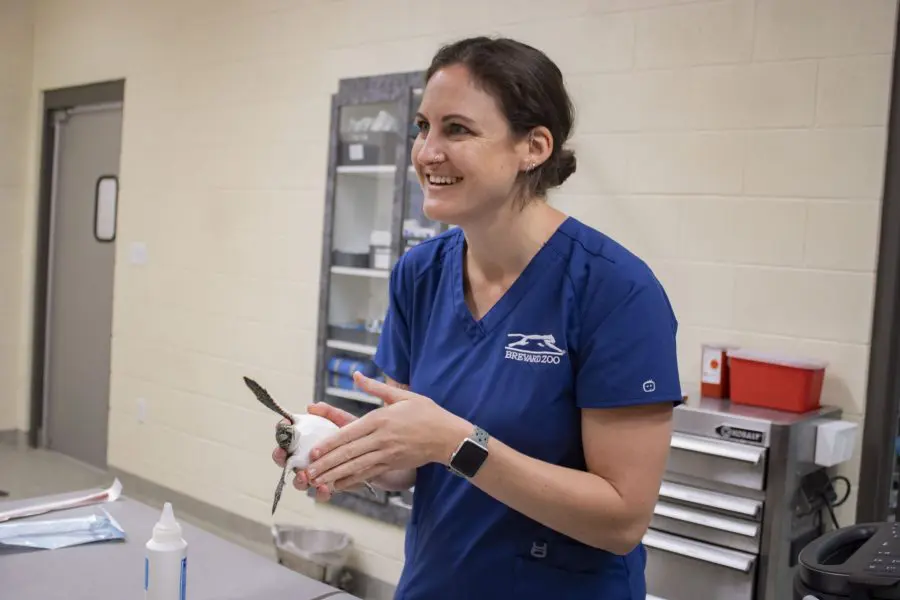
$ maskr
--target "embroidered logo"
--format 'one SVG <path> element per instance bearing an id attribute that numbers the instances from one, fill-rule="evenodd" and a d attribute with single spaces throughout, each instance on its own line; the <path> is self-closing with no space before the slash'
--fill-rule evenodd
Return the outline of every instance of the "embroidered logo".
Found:
<path id="1" fill-rule="evenodd" d="M 545 542 L 543 543 L 533 542 L 532 547 L 530 553 L 532 557 L 544 559 L 547 555 L 547 543 Z"/>
<path id="2" fill-rule="evenodd" d="M 559 364 L 562 356 L 567 352 L 557 346 L 555 338 L 552 334 L 530 334 L 509 333 L 508 342 L 505 348 L 505 359 L 542 364 Z"/>

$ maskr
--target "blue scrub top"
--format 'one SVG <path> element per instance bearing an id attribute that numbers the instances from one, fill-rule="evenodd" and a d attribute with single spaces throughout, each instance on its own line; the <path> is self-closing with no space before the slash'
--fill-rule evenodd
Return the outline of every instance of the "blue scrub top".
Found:
<path id="1" fill-rule="evenodd" d="M 463 281 L 464 233 L 456 227 L 409 250 L 395 265 L 389 283 L 389 309 L 374 362 L 386 375 L 483 428 L 492 436 L 524 454 L 549 463 L 586 471 L 581 437 L 580 410 L 661 402 L 679 403 L 682 397 L 676 354 L 676 319 L 664 290 L 647 265 L 609 237 L 570 217 L 560 226 L 502 298 L 480 321 L 474 319 L 465 302 Z M 472 598 L 644 600 L 644 570 L 646 554 L 642 544 L 625 557 L 596 549 L 556 532 L 507 507 L 439 464 L 431 463 L 417 470 L 413 508 L 406 532 L 405 564 L 396 594 L 396 600 L 434 600 Z"/>

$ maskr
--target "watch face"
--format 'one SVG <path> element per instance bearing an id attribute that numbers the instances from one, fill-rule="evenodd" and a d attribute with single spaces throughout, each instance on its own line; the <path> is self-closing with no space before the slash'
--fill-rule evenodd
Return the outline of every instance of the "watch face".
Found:
<path id="1" fill-rule="evenodd" d="M 452 462 L 452 467 L 467 477 L 472 477 L 477 471 L 486 458 L 487 454 L 486 450 L 470 440 L 466 440 L 461 446 L 455 456 Z"/>

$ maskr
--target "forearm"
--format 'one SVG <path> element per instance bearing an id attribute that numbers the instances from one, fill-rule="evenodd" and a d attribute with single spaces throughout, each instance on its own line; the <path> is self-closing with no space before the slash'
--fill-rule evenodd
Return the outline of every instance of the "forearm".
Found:
<path id="1" fill-rule="evenodd" d="M 628 553 L 640 540 L 650 519 L 640 507 L 630 506 L 610 483 L 598 475 L 547 463 L 527 456 L 492 438 L 488 442 L 489 455 L 471 483 L 500 502 L 547 527 L 591 546 L 619 554 Z M 458 437 L 463 430 L 456 430 L 458 440 L 470 433 L 470 429 Z M 455 438 L 450 434 L 448 441 Z"/>

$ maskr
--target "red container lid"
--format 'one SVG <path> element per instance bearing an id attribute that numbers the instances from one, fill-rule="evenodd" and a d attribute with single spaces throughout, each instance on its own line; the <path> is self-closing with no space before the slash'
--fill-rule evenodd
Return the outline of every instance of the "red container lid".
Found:
<path id="1" fill-rule="evenodd" d="M 748 350 L 735 350 L 727 352 L 727 356 L 731 358 L 794 368 L 809 370 L 816 370 L 825 369 L 828 363 L 822 360 L 800 357 L 789 356 L 772 353 Z"/>

